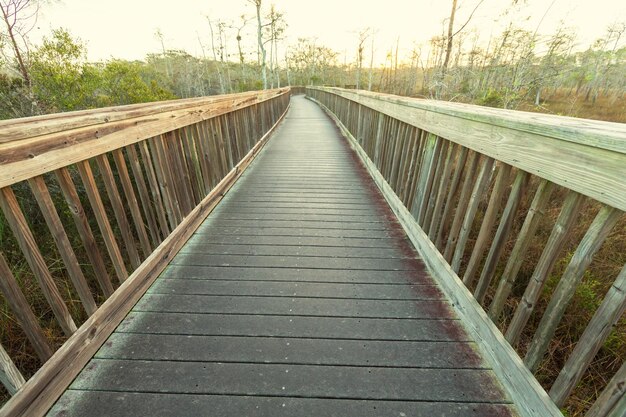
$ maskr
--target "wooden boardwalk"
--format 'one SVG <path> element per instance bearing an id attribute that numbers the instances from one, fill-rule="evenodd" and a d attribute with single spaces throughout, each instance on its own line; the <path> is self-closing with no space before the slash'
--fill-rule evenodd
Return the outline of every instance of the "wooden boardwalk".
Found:
<path id="1" fill-rule="evenodd" d="M 516 415 L 501 387 L 428 274 L 381 195 L 331 121 L 314 103 L 294 96 L 290 112 L 264 150 L 55 405 L 49 414 L 55 416 L 320 416 L 505 416 Z"/>

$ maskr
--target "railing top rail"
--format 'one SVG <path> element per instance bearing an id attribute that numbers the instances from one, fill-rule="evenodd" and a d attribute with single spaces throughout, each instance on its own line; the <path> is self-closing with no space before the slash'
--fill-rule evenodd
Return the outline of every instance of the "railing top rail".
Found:
<path id="1" fill-rule="evenodd" d="M 621 210 L 626 212 L 626 125 L 615 123 L 491 108 L 472 105 L 402 97 L 364 91 L 355 91 L 331 87 L 311 87 L 320 91 L 337 95 L 464 146 Z"/>
<path id="2" fill-rule="evenodd" d="M 522 111 L 487 107 L 476 105 L 428 99 L 413 98 L 359 90 L 350 90 L 333 87 L 312 87 L 344 96 L 357 101 L 359 97 L 374 99 L 395 104 L 456 117 L 535 134 L 626 154 L 626 124 L 556 115 L 552 115 Z"/>
<path id="3" fill-rule="evenodd" d="M 277 89 L 194 99 L 178 100 L 137 105 L 122 106 L 11 120 L 0 122 L 0 188 L 10 185 L 151 137 L 265 101 L 289 92 L 289 88 Z"/>

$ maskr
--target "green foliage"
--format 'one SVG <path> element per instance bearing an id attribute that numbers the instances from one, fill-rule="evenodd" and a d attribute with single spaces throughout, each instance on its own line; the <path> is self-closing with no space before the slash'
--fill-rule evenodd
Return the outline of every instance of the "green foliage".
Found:
<path id="1" fill-rule="evenodd" d="M 488 90 L 486 94 L 479 100 L 479 104 L 481 105 L 493 107 L 503 107 L 503 98 L 501 93 L 495 90 Z"/>
<path id="2" fill-rule="evenodd" d="M 131 62 L 120 60 L 113 60 L 106 63 L 100 74 L 98 96 L 98 105 L 103 106 L 137 103 L 171 99 L 176 98 L 171 92 L 162 87 L 153 79 L 146 82 L 142 76 L 143 64 L 138 62 Z"/>
<path id="3" fill-rule="evenodd" d="M 43 44 L 32 53 L 30 71 L 35 99 L 45 112 L 70 111 L 94 106 L 93 97 L 99 81 L 96 73 L 87 69 L 86 60 L 86 48 L 80 41 L 73 39 L 68 31 L 64 29 L 55 29 L 51 38 L 44 38 Z"/>

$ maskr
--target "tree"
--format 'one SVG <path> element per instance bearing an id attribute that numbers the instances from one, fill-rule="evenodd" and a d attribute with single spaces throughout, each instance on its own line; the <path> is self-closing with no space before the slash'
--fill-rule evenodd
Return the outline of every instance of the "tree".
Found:
<path id="1" fill-rule="evenodd" d="M 34 26 L 36 22 L 39 9 L 39 1 L 35 0 L 0 0 L 0 9 L 7 37 L 17 63 L 19 72 L 26 84 L 30 84 L 30 76 L 27 65 L 25 53 L 28 52 L 27 35 Z"/>
<path id="2" fill-rule="evenodd" d="M 256 10 L 257 24 L 257 40 L 260 56 L 259 62 L 260 61 L 263 84 L 263 89 L 267 89 L 268 85 L 267 78 L 266 57 L 267 53 L 264 45 L 263 38 L 263 26 L 261 20 L 261 10 L 262 0 L 247 0 L 254 5 Z"/>

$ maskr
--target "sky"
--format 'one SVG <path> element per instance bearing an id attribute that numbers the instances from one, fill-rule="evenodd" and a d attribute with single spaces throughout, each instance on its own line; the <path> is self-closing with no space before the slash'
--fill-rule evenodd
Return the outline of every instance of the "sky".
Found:
<path id="1" fill-rule="evenodd" d="M 211 43 L 207 18 L 238 22 L 242 13 L 252 17 L 256 9 L 246 0 L 178 0 L 165 2 L 157 0 L 55 0 L 43 5 L 37 25 L 29 37 L 37 43 L 54 28 L 63 27 L 86 43 L 90 61 L 103 60 L 112 58 L 141 59 L 148 53 L 160 52 L 161 44 L 155 33 L 158 29 L 162 32 L 166 49 L 182 49 L 193 55 L 202 56 L 201 42 L 206 46 Z M 375 31 L 375 60 L 379 66 L 387 51 L 399 42 L 401 55 L 407 55 L 413 45 L 426 44 L 431 37 L 442 33 L 445 18 L 450 14 L 451 0 L 316 0 L 312 1 L 292 0 L 263 0 L 263 6 L 266 11 L 271 3 L 284 14 L 287 22 L 286 44 L 295 42 L 299 37 L 310 38 L 340 53 L 340 60 L 354 60 L 359 30 L 369 27 Z M 617 22 L 626 22 L 626 0 L 520 0 L 512 12 L 510 6 L 513 0 L 484 0 L 464 32 L 475 30 L 484 43 L 492 35 L 497 35 L 511 21 L 532 31 L 547 34 L 554 32 L 562 20 L 577 33 L 577 48 L 583 50 L 594 40 L 603 35 L 608 25 Z M 465 22 L 479 0 L 459 0 L 456 28 Z M 250 32 L 242 36 L 252 51 L 255 44 L 254 22 L 250 22 Z M 234 54 L 234 43 L 228 46 Z"/>

